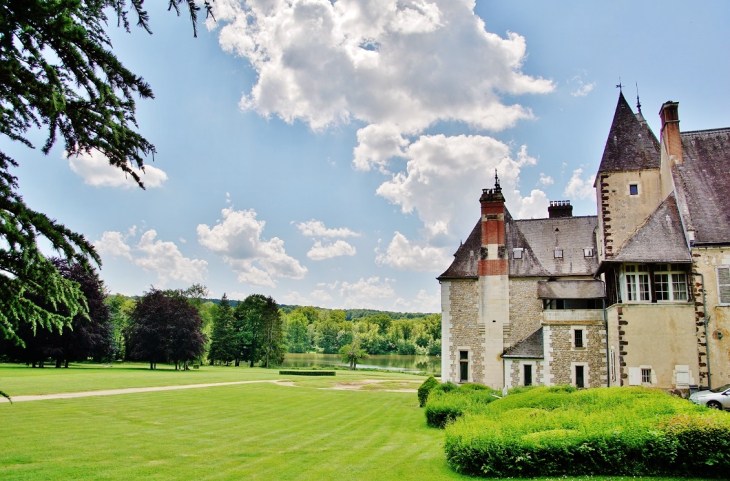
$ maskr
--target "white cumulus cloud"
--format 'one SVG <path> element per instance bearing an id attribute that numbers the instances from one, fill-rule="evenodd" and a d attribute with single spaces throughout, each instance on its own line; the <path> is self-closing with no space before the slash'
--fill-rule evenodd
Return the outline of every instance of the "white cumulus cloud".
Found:
<path id="1" fill-rule="evenodd" d="M 315 290 L 311 292 L 311 294 L 312 298 L 320 302 L 327 302 L 331 300 L 332 300 L 332 296 L 328 293 L 326 291 L 319 289 L 320 290 Z"/>
<path id="2" fill-rule="evenodd" d="M 539 182 L 541 185 L 546 186 L 554 184 L 554 179 L 550 176 L 544 173 L 540 173 L 540 177 Z"/>
<path id="3" fill-rule="evenodd" d="M 151 229 L 143 233 L 139 242 L 131 247 L 127 242 L 129 237 L 133 237 L 136 232 L 136 227 L 132 227 L 126 235 L 115 231 L 107 231 L 103 233 L 101 239 L 95 241 L 94 245 L 102 256 L 107 255 L 121 257 L 131 260 L 133 264 L 143 268 L 147 271 L 155 272 L 161 285 L 164 285 L 171 281 L 183 281 L 187 283 L 203 282 L 207 274 L 207 261 L 184 257 L 175 243 L 170 241 L 155 240 L 157 232 Z"/>
<path id="4" fill-rule="evenodd" d="M 388 265 L 402 270 L 417 271 L 427 271 L 436 272 L 445 270 L 452 260 L 448 254 L 447 249 L 443 247 L 434 247 L 426 245 L 420 245 L 407 239 L 404 235 L 396 231 L 392 240 L 384 253 L 378 252 L 376 256 L 376 263 L 383 265 Z"/>
<path id="5" fill-rule="evenodd" d="M 83 178 L 85 183 L 92 186 L 129 188 L 138 186 L 133 178 L 118 168 L 110 165 L 107 157 L 100 151 L 94 149 L 89 153 L 83 153 L 77 156 L 64 156 L 68 161 L 72 171 Z M 164 171 L 151 165 L 146 165 L 143 170 L 134 167 L 130 167 L 140 178 L 146 187 L 151 188 L 161 187 L 168 177 Z"/>
<path id="6" fill-rule="evenodd" d="M 395 292 L 390 283 L 390 279 L 384 279 L 382 282 L 379 277 L 371 277 L 367 279 L 361 278 L 358 281 L 351 283 L 344 281 L 341 283 L 339 293 L 343 300 L 345 308 L 352 308 L 359 307 L 368 308 L 376 305 L 376 301 L 389 298 L 394 297 Z"/>
<path id="7" fill-rule="evenodd" d="M 277 278 L 303 279 L 307 272 L 307 268 L 303 266 L 294 258 L 286 254 L 283 241 L 276 236 L 268 240 L 262 238 L 265 222 L 257 220 L 255 210 L 236 210 L 232 206 L 221 210 L 223 220 L 218 221 L 212 228 L 205 224 L 200 224 L 197 228 L 198 242 L 223 258 L 237 272 L 239 281 L 259 286 L 275 287 Z"/>
<path id="8" fill-rule="evenodd" d="M 344 238 L 349 237 L 359 237 L 360 233 L 355 232 L 347 228 L 327 228 L 324 223 L 324 222 L 312 219 L 313 220 L 298 223 L 296 226 L 300 231 L 304 235 L 312 237 L 327 237 L 331 238 L 340 237 Z"/>
<path id="9" fill-rule="evenodd" d="M 440 312 L 441 308 L 440 304 L 441 300 L 440 295 L 436 294 L 429 296 L 425 289 L 421 289 L 413 300 L 409 301 L 401 297 L 398 298 L 394 303 L 394 308 L 411 312 L 432 313 Z"/>
<path id="10" fill-rule="evenodd" d="M 591 175 L 586 179 L 582 179 L 583 169 L 579 168 L 574 170 L 571 178 L 563 193 L 563 195 L 569 198 L 587 199 L 595 197 L 595 190 L 593 186 L 595 179 L 595 175 Z"/>
<path id="11" fill-rule="evenodd" d="M 307 257 L 313 260 L 323 260 L 343 256 L 353 256 L 357 253 L 355 247 L 342 240 L 337 240 L 336 242 L 323 245 L 320 241 L 316 241 L 314 245 L 307 254 Z"/>

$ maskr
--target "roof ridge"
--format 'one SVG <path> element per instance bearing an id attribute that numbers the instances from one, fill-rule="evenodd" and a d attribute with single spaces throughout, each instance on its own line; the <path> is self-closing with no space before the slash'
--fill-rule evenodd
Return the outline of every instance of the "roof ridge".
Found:
<path id="1" fill-rule="evenodd" d="M 684 131 L 679 134 L 682 136 L 688 136 L 707 133 L 718 132 L 730 132 L 730 127 L 727 127 L 723 128 L 719 128 L 705 129 L 689 131 Z"/>

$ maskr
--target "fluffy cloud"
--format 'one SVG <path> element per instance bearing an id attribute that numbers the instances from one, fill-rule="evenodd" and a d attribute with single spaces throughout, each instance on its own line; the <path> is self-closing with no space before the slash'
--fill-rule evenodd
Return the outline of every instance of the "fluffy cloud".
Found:
<path id="1" fill-rule="evenodd" d="M 282 297 L 283 303 L 290 305 L 309 305 L 310 303 L 307 298 L 306 298 L 296 291 L 292 291 Z"/>
<path id="2" fill-rule="evenodd" d="M 403 132 L 415 133 L 441 120 L 464 122 L 483 129 L 500 129 L 511 126 L 518 120 L 532 117 L 532 112 L 520 105 L 504 105 L 495 92 L 511 94 L 542 93 L 553 91 L 553 82 L 523 74 L 521 68 L 526 55 L 526 42 L 522 36 L 511 32 L 504 38 L 484 30 L 484 22 L 473 13 L 474 0 L 292 0 L 219 0 L 213 3 L 217 23 L 209 22 L 211 28 L 223 24 L 218 40 L 223 48 L 247 59 L 258 73 L 258 81 L 240 102 L 242 108 L 256 111 L 265 116 L 276 115 L 288 122 L 302 120 L 316 130 L 353 119 L 372 124 L 396 125 Z"/>
<path id="3" fill-rule="evenodd" d="M 390 298 L 394 296 L 395 292 L 390 283 L 392 281 L 386 278 L 384 281 L 380 281 L 379 277 L 371 277 L 367 279 L 361 278 L 356 282 L 352 283 L 344 281 L 341 283 L 339 293 L 346 308 L 352 308 L 361 307 L 365 308 L 375 306 L 375 301 Z"/>
<path id="4" fill-rule="evenodd" d="M 93 150 L 89 153 L 84 153 L 78 156 L 63 156 L 68 160 L 71 170 L 83 178 L 85 183 L 93 186 L 116 187 L 129 188 L 138 186 L 132 177 L 116 167 L 111 166 L 107 157 L 101 151 Z M 142 170 L 132 167 L 133 171 L 140 177 L 146 187 L 151 188 L 161 187 L 168 177 L 164 170 L 148 165 Z"/>
<path id="5" fill-rule="evenodd" d="M 266 240 L 261 238 L 266 221 L 256 220 L 256 213 L 253 209 L 236 211 L 232 206 L 221 210 L 223 219 L 211 228 L 205 224 L 198 225 L 197 232 L 199 243 L 222 257 L 237 272 L 239 281 L 258 286 L 275 287 L 277 278 L 283 277 L 301 280 L 306 274 L 308 269 L 301 265 L 297 260 L 286 254 L 283 241 L 276 237 Z"/>
<path id="6" fill-rule="evenodd" d="M 571 91 L 571 95 L 575 97 L 585 97 L 595 88 L 596 84 L 595 82 L 586 83 L 583 79 L 586 73 L 581 74 L 583 75 L 578 75 L 569 80 L 568 83 L 573 86 L 573 90 Z"/>
<path id="7" fill-rule="evenodd" d="M 343 256 L 353 256 L 357 253 L 355 247 L 342 240 L 338 240 L 331 244 L 322 245 L 321 241 L 316 241 L 314 245 L 307 254 L 307 257 L 313 260 L 323 260 Z"/>
<path id="8" fill-rule="evenodd" d="M 546 194 L 542 191 L 536 189 L 532 191 L 530 196 L 522 199 L 522 203 L 518 215 L 519 218 L 542 218 L 547 217 L 548 211 L 549 201 Z"/>
<path id="9" fill-rule="evenodd" d="M 297 227 L 303 235 L 314 237 L 330 237 L 328 238 L 340 237 L 344 238 L 349 237 L 357 237 L 361 235 L 347 228 L 337 228 L 335 229 L 327 228 L 323 222 L 312 219 L 310 221 L 298 223 Z"/>
<path id="10" fill-rule="evenodd" d="M 321 290 L 314 290 L 311 294 L 312 298 L 320 302 L 327 302 L 331 300 L 332 300 L 332 296 L 328 293 L 326 291 L 319 289 Z"/>
<path id="11" fill-rule="evenodd" d="M 583 173 L 583 168 L 579 168 L 574 170 L 571 178 L 563 193 L 564 196 L 571 198 L 586 199 L 595 197 L 595 190 L 593 186 L 595 179 L 595 175 L 591 175 L 585 180 L 581 177 Z"/>
<path id="12" fill-rule="evenodd" d="M 408 301 L 403 298 L 398 298 L 394 303 L 394 307 L 397 309 L 413 312 L 430 313 L 435 313 L 440 312 L 441 308 L 440 302 L 441 300 L 439 295 L 434 295 L 430 296 L 423 288 L 417 294 L 413 301 Z"/>
<path id="13" fill-rule="evenodd" d="M 157 233 L 154 229 L 146 231 L 142 236 L 138 244 L 132 247 L 127 244 L 127 239 L 135 234 L 137 228 L 133 227 L 127 235 L 114 231 L 107 231 L 103 233 L 101 239 L 95 241 L 94 245 L 102 256 L 106 255 L 122 257 L 130 260 L 136 265 L 141 267 L 145 270 L 155 272 L 161 285 L 164 285 L 171 281 L 182 281 L 188 283 L 202 282 L 205 278 L 207 273 L 207 262 L 203 260 L 186 258 L 182 254 L 175 243 L 156 240 Z"/>
<path id="14" fill-rule="evenodd" d="M 554 180 L 551 176 L 547 175 L 544 173 L 540 173 L 540 177 L 539 182 L 541 185 L 546 186 L 554 184 Z"/>
<path id="15" fill-rule="evenodd" d="M 439 248 L 426 245 L 420 245 L 410 241 L 401 233 L 396 231 L 394 236 L 387 248 L 386 252 L 382 253 L 376 251 L 376 263 L 383 265 L 388 265 L 402 270 L 419 271 L 427 271 L 436 272 L 445 270 L 448 266 L 451 260 L 445 247 Z"/>

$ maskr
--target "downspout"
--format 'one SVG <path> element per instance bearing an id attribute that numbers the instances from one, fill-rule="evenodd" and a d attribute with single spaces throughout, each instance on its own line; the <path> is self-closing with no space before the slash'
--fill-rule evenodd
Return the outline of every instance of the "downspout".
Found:
<path id="1" fill-rule="evenodd" d="M 708 388 L 711 389 L 712 388 L 711 381 L 711 375 L 710 352 L 709 340 L 708 333 L 708 320 L 706 300 L 706 296 L 704 275 L 701 273 L 692 271 L 692 275 L 698 275 L 702 277 L 702 286 L 703 308 L 704 325 L 706 344 L 706 357 L 707 361 L 708 381 Z"/>
<path id="2" fill-rule="evenodd" d="M 604 326 L 606 333 L 606 357 L 607 365 L 606 363 L 607 369 L 607 387 L 611 387 L 611 366 L 610 361 L 609 338 L 609 334 L 607 316 L 606 304 L 606 300 L 604 297 L 602 300 L 603 308 Z"/>

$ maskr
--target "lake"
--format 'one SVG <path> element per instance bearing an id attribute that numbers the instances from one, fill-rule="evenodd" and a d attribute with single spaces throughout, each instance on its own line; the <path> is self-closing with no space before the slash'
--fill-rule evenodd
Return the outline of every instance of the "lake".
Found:
<path id="1" fill-rule="evenodd" d="M 383 369 L 406 372 L 424 372 L 438 376 L 441 368 L 441 358 L 434 356 L 402 355 L 371 355 L 356 366 L 359 368 L 372 368 Z M 338 354 L 300 353 L 287 353 L 282 367 L 300 367 L 309 368 L 313 367 L 342 366 L 348 366 L 343 362 Z"/>

